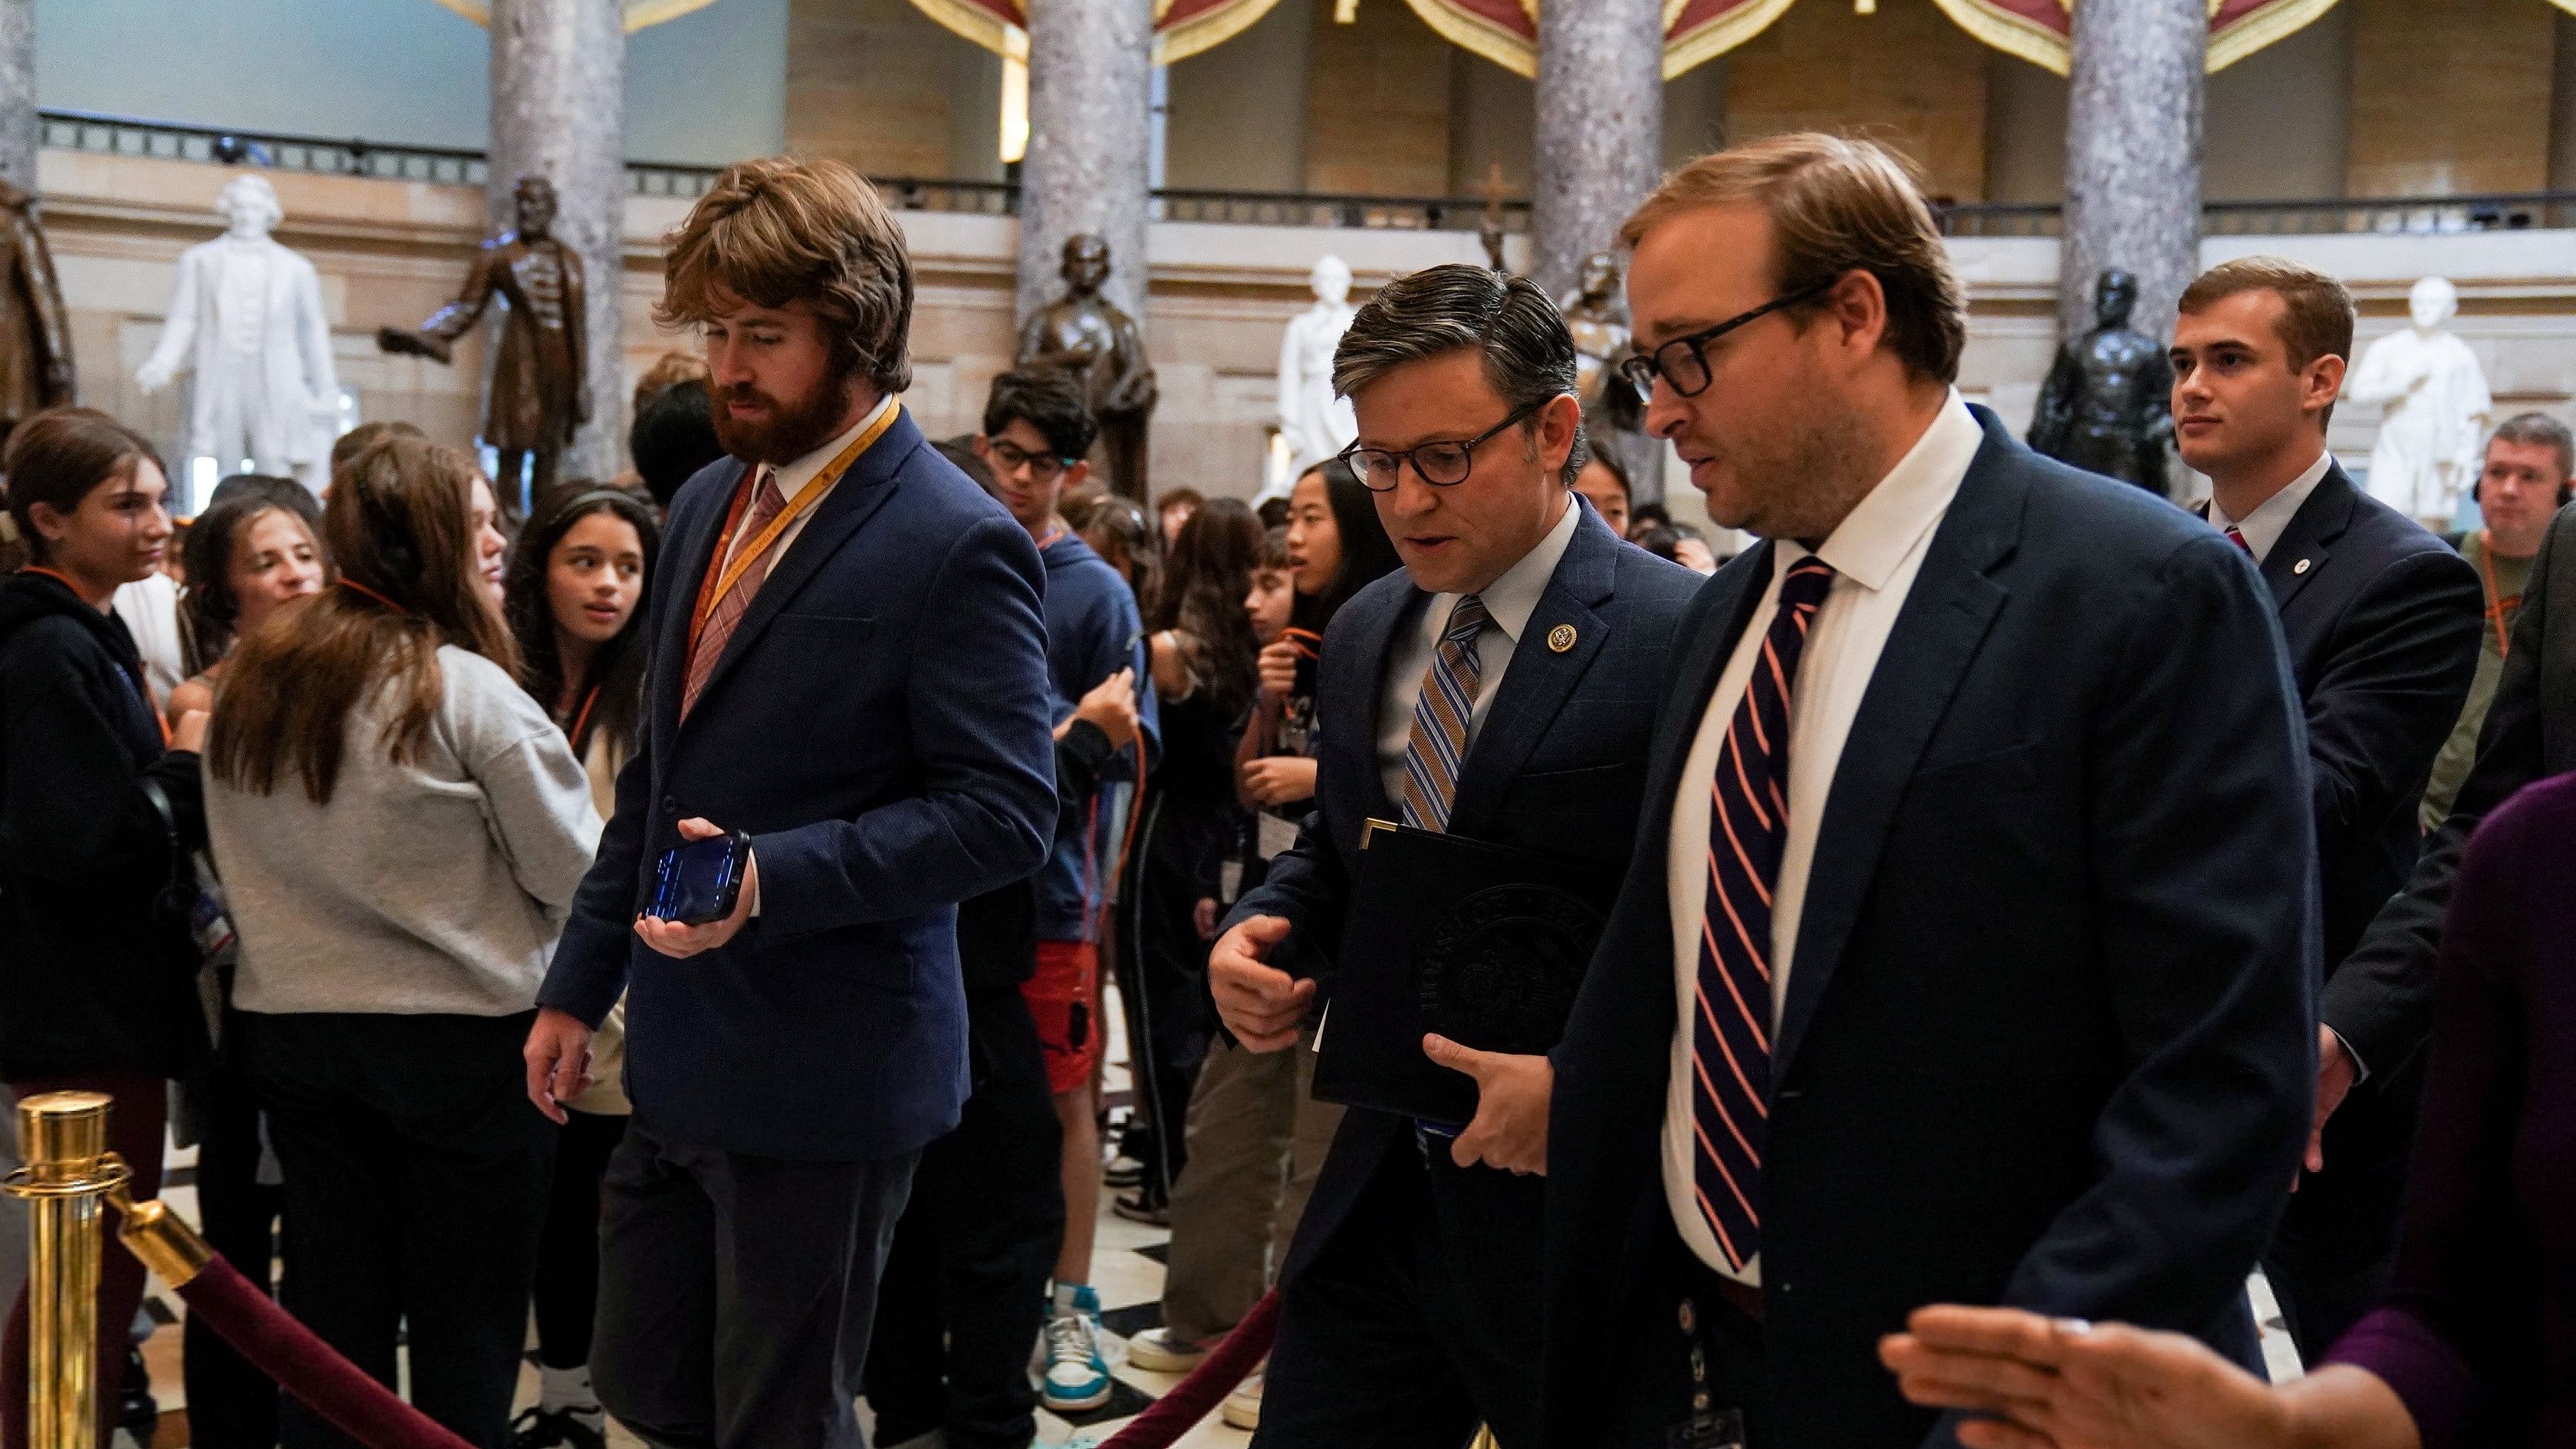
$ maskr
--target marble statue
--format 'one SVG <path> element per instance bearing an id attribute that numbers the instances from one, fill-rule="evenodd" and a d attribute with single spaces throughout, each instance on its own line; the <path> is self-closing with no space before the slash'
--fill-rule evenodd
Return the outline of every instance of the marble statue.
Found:
<path id="1" fill-rule="evenodd" d="M 1067 296 L 1033 313 L 1021 331 L 1015 364 L 1025 370 L 1052 369 L 1070 374 L 1082 389 L 1099 426 L 1107 484 L 1119 494 L 1141 502 L 1148 497 L 1147 444 L 1151 415 L 1158 398 L 1156 378 L 1135 320 L 1099 294 L 1110 277 L 1112 256 L 1108 242 L 1097 234 L 1078 234 L 1065 242 L 1061 274 L 1067 285 Z"/>
<path id="2" fill-rule="evenodd" d="M 1347 299 L 1352 280 L 1351 270 L 1340 258 L 1327 255 L 1316 264 L 1309 280 L 1316 304 L 1290 321 L 1283 340 L 1278 371 L 1279 426 L 1291 449 L 1290 474 L 1295 475 L 1340 452 L 1357 438 L 1357 423 L 1349 400 L 1335 396 L 1332 383 L 1334 351 L 1356 312 Z"/>
<path id="3" fill-rule="evenodd" d="M 517 227 L 484 245 L 457 298 L 414 330 L 380 329 L 378 343 L 387 352 L 417 354 L 448 364 L 454 341 L 468 331 L 496 297 L 504 308 L 501 335 L 485 408 L 482 441 L 497 451 L 501 507 L 512 514 L 547 499 L 574 431 L 591 416 L 584 350 L 584 279 L 579 254 L 550 232 L 558 208 L 554 186 L 542 176 L 523 176 L 514 188 Z M 518 482 L 524 471 L 530 476 L 524 501 Z"/>
<path id="4" fill-rule="evenodd" d="M 147 396 L 165 387 L 183 370 L 194 373 L 193 393 L 180 449 L 183 458 L 212 457 L 220 474 L 234 472 L 245 458 L 256 472 L 317 482 L 317 464 L 326 459 L 339 404 L 329 328 L 315 267 L 271 237 L 283 216 L 275 191 L 266 178 L 247 174 L 226 185 L 214 207 L 228 226 L 223 235 L 185 250 L 159 342 L 136 376 Z"/>
<path id="5" fill-rule="evenodd" d="M 1651 502 L 1661 497 L 1662 457 L 1666 444 L 1644 432 L 1642 405 L 1616 369 L 1632 351 L 1632 333 L 1622 285 L 1622 271 L 1617 254 L 1603 250 L 1587 257 L 1580 268 L 1576 289 L 1557 301 L 1577 351 L 1577 390 L 1591 447 L 1598 452 L 1612 455 L 1631 481 L 1632 502 Z"/>
<path id="6" fill-rule="evenodd" d="M 19 421 L 47 407 L 74 402 L 76 383 L 66 307 L 32 194 L 0 180 L 0 437 Z"/>
<path id="7" fill-rule="evenodd" d="M 2346 387 L 2346 396 L 2358 403 L 2385 407 L 2366 482 L 2369 493 L 2412 517 L 2447 530 L 2461 495 L 2479 476 L 2485 433 L 2495 406 L 2478 360 L 2466 343 L 2442 326 L 2457 314 L 2457 289 L 2445 278 L 2420 279 L 2410 295 L 2411 326 L 2378 339 L 2363 351 Z"/>
<path id="8" fill-rule="evenodd" d="M 2136 279 L 2126 271 L 2111 268 L 2098 275 L 2095 292 L 2096 328 L 2063 344 L 2041 391 L 2027 440 L 2033 449 L 2071 465 L 2164 494 L 2168 487 L 2166 450 L 2172 434 L 2171 399 L 2173 376 L 2164 345 L 2129 327 L 2137 296 Z"/>

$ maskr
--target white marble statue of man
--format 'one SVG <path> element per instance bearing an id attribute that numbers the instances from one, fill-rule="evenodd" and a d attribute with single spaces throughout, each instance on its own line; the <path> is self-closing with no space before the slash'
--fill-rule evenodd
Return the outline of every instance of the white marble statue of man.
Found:
<path id="1" fill-rule="evenodd" d="M 193 369 L 196 378 L 182 450 L 185 457 L 212 456 L 219 472 L 232 472 L 245 457 L 262 474 L 303 477 L 309 486 L 328 447 L 329 430 L 321 419 L 336 414 L 338 403 L 329 329 L 314 266 L 270 237 L 283 212 L 268 180 L 248 174 L 228 184 L 214 207 L 227 223 L 226 234 L 183 252 L 163 333 L 136 379 L 147 395 L 167 385 L 179 371 Z"/>
<path id="2" fill-rule="evenodd" d="M 2447 528 L 2463 491 L 2476 480 L 2493 401 L 2478 360 L 2466 343 L 2442 327 L 2457 313 L 2457 289 L 2446 279 L 2431 276 L 2418 281 L 2410 296 L 2411 326 L 2376 340 L 2362 354 L 2345 391 L 2351 401 L 2385 406 L 2367 477 L 2368 492 L 2402 512 L 2437 528 Z"/>
<path id="3" fill-rule="evenodd" d="M 1280 427 L 1291 448 L 1291 477 L 1340 452 L 1358 436 L 1355 416 L 1348 400 L 1335 397 L 1332 386 L 1333 357 L 1339 340 L 1351 324 L 1355 309 L 1346 301 L 1353 277 L 1347 263 L 1328 254 L 1316 264 L 1309 279 L 1316 304 L 1290 321 L 1283 340 L 1278 373 Z"/>

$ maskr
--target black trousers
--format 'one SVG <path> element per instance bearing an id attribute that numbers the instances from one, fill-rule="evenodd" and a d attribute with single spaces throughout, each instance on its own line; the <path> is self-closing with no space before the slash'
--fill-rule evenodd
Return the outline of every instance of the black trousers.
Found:
<path id="1" fill-rule="evenodd" d="M 1194 877 L 1170 859 L 1181 851 L 1159 839 L 1170 827 L 1159 799 L 1149 810 L 1134 880 L 1127 886 L 1115 959 L 1130 1050 L 1137 1116 L 1146 1131 L 1129 1143 L 1145 1166 L 1142 1195 L 1149 1204 L 1164 1205 L 1186 1162 L 1185 1129 L 1188 1103 L 1213 1036 L 1213 1012 L 1204 973 L 1211 943 L 1198 936 L 1194 917 L 1198 891 Z"/>
<path id="2" fill-rule="evenodd" d="M 601 1184 L 613 1152 L 626 1133 L 627 1116 L 569 1111 L 560 1135 L 548 1201 L 540 1235 L 533 1296 L 540 1364 L 553 1369 L 576 1369 L 589 1363 L 599 1282 L 599 1247 L 602 1207 Z"/>
<path id="3" fill-rule="evenodd" d="M 1407 1138 L 1393 1144 L 1356 1208 L 1312 1264 L 1287 1286 L 1265 1385 L 1256 1449 L 1454 1449 L 1468 1443 L 1480 1423 L 1491 1426 L 1502 1449 L 1521 1449 L 1539 1442 L 1543 1178 L 1453 1165 L 1446 1142 L 1433 1137 L 1426 1151 Z"/>
<path id="4" fill-rule="evenodd" d="M 2347 1330 L 2385 1298 L 2393 1282 L 2396 1238 L 2406 1166 L 2404 1153 L 2383 1151 L 2366 1158 L 2336 1140 L 2337 1121 L 2330 1119 L 2325 1139 L 2326 1172 L 2303 1177 L 2261 1261 L 2303 1362 L 2314 1366 Z"/>
<path id="5" fill-rule="evenodd" d="M 1036 1392 L 1028 1373 L 1029 1356 L 1046 1314 L 1045 1293 L 1065 1221 L 1059 1171 L 1061 1137 L 1034 1022 L 1017 985 L 969 988 L 968 1013 L 977 1080 L 957 1130 L 926 1148 L 880 1282 L 876 1324 L 863 1379 L 881 1444 L 898 1443 L 939 1429 L 949 1449 L 1024 1449 L 1034 1441 Z"/>
<path id="6" fill-rule="evenodd" d="M 521 1053 L 534 1013 L 494 1017 L 243 1013 L 238 1034 L 287 1181 L 284 1305 L 329 1344 L 388 1387 L 397 1382 L 397 1343 L 406 1343 L 411 1403 L 477 1446 L 503 1445 L 524 1339 L 537 1236 L 555 1143 L 555 1129 L 526 1099 Z M 354 1443 L 290 1400 L 281 1414 L 286 1449 L 334 1449 Z"/>
<path id="7" fill-rule="evenodd" d="M 204 1237 L 261 1291 L 274 1293 L 271 1276 L 277 1246 L 274 1230 L 284 1208 L 285 1188 L 257 1181 L 262 1151 L 259 1107 L 251 1081 L 238 1063 L 239 1051 L 229 1037 L 226 1055 L 188 1085 L 202 1121 L 196 1183 Z M 190 1316 L 183 1331 L 183 1376 L 191 1441 L 195 1449 L 273 1449 L 279 1439 L 279 1395 L 275 1383 L 244 1360 L 198 1317 Z"/>
<path id="8" fill-rule="evenodd" d="M 604 1181 L 598 1331 L 590 1361 L 602 1405 L 640 1438 L 663 1449 L 863 1449 L 855 1408 L 874 1315 L 878 1275 L 921 1155 L 918 1150 L 870 1162 L 813 1162 L 768 1158 L 661 1141 L 641 1122 L 630 1123 Z"/>
<path id="9" fill-rule="evenodd" d="M 1761 1325 L 1731 1304 L 1715 1273 L 1688 1251 L 1674 1234 L 1666 1233 L 1660 1263 L 1622 1321 L 1623 1347 L 1614 1360 L 1623 1379 L 1603 1386 L 1595 1398 L 1580 1405 L 1549 1405 L 1551 1419 L 1585 1424 L 1601 1449 L 1662 1449 L 1731 1441 L 1724 1433 L 1693 1439 L 1694 1397 L 1705 1391 L 1711 1412 L 1738 1416 L 1717 1428 L 1744 1432 L 1749 1449 L 1761 1449 L 1768 1437 Z"/>

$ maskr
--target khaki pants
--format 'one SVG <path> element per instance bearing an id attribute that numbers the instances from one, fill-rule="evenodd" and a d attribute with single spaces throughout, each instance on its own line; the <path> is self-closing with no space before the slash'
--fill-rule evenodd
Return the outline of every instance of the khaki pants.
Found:
<path id="1" fill-rule="evenodd" d="M 1341 1107 L 1311 1098 L 1315 1056 L 1310 1032 L 1294 1049 L 1259 1055 L 1220 1040 L 1212 1044 L 1191 1096 L 1186 1119 L 1187 1161 L 1170 1203 L 1171 1237 L 1162 1316 L 1172 1338 L 1180 1344 L 1208 1340 L 1230 1331 L 1264 1293 L 1285 1254 L 1343 1113 Z"/>

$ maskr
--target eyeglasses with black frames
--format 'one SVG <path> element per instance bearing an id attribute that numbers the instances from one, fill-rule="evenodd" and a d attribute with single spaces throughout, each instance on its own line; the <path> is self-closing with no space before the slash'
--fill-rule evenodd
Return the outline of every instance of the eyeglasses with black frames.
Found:
<path id="1" fill-rule="evenodd" d="M 1655 382 L 1660 376 L 1679 397 L 1694 397 L 1709 387 L 1712 376 L 1706 357 L 1706 348 L 1720 338 L 1770 314 L 1819 296 L 1840 281 L 1839 276 L 1806 289 L 1782 296 L 1712 327 L 1667 341 L 1649 352 L 1630 356 L 1619 364 L 1620 372 L 1641 401 L 1650 402 Z"/>
<path id="2" fill-rule="evenodd" d="M 988 438 L 987 443 L 992 463 L 999 472 L 1012 473 L 1026 467 L 1034 483 L 1045 484 L 1057 478 L 1075 461 L 1051 454 L 1028 452 L 1003 438 Z"/>
<path id="3" fill-rule="evenodd" d="M 1532 415 L 1555 399 L 1551 395 L 1528 404 L 1469 441 L 1431 441 L 1410 449 L 1396 450 L 1351 446 L 1338 456 L 1371 492 L 1391 492 L 1397 487 L 1403 467 L 1409 462 L 1422 481 L 1436 487 L 1451 487 L 1464 482 L 1469 477 L 1476 448 Z"/>

